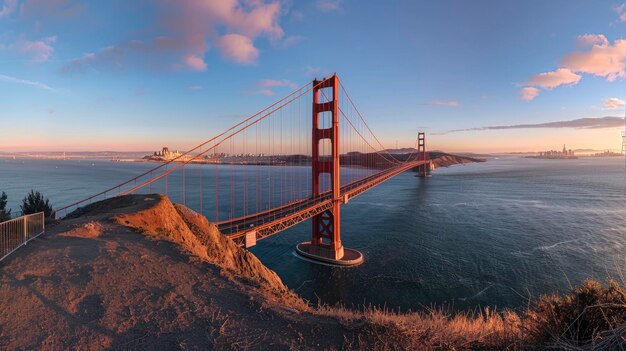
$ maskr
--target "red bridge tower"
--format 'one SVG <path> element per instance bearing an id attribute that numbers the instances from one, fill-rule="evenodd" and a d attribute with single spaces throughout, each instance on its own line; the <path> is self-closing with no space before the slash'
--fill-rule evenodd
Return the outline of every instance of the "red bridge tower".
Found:
<path id="1" fill-rule="evenodd" d="M 320 179 L 323 174 L 328 174 L 330 179 L 332 194 L 332 205 L 326 210 L 312 218 L 312 238 L 311 242 L 302 243 L 297 245 L 297 252 L 305 257 L 324 262 L 341 265 L 354 265 L 363 262 L 363 255 L 355 250 L 344 248 L 340 238 L 340 206 L 343 201 L 341 197 L 340 170 L 339 129 L 339 110 L 338 97 L 339 79 L 336 74 L 323 81 L 313 80 L 312 129 L 312 197 L 319 197 L 321 193 L 320 188 Z M 326 139 L 330 141 L 331 155 L 320 155 L 320 142 Z M 332 87 L 332 100 L 320 102 L 320 90 Z M 329 121 L 325 121 L 327 116 L 331 117 Z"/>
<path id="2" fill-rule="evenodd" d="M 418 132 L 418 157 L 422 160 L 426 161 L 428 158 L 428 154 L 426 150 L 425 136 L 425 132 Z M 418 174 L 422 177 L 428 177 L 431 168 L 430 161 L 429 163 L 422 165 L 418 167 Z"/>

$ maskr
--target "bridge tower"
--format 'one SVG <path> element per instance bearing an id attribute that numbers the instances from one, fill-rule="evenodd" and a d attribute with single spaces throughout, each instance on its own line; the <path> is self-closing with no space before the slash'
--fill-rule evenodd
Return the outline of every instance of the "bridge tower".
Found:
<path id="1" fill-rule="evenodd" d="M 297 249 L 298 253 L 308 258 L 328 263 L 340 265 L 354 265 L 363 262 L 363 256 L 360 252 L 343 247 L 340 236 L 340 207 L 343 200 L 341 196 L 340 172 L 339 125 L 339 79 L 336 74 L 322 81 L 313 80 L 312 127 L 312 197 L 318 197 L 322 194 L 320 185 L 321 175 L 329 174 L 331 189 L 331 207 L 312 217 L 312 238 L 310 242 L 298 244 Z M 329 140 L 331 155 L 320 155 L 320 148 L 322 140 Z M 321 89 L 332 88 L 332 94 L 324 94 L 327 101 L 322 101 L 320 97 Z"/>
<path id="2" fill-rule="evenodd" d="M 428 155 L 426 150 L 425 133 L 423 132 L 419 132 L 418 135 L 418 151 L 417 151 L 420 158 L 420 160 L 427 160 Z M 427 177 L 430 171 L 431 167 L 430 168 L 430 163 L 429 163 L 418 167 L 418 174 L 422 177 Z"/>

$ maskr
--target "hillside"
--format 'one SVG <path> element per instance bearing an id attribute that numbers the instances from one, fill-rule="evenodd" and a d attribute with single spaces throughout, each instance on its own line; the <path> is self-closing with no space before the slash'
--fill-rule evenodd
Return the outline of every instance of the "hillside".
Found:
<path id="1" fill-rule="evenodd" d="M 173 204 L 164 195 L 134 195 L 110 199 L 87 206 L 48 228 L 46 234 L 28 244 L 0 264 L 0 349 L 125 349 L 308 350 L 525 349 L 568 342 L 570 333 L 581 338 L 586 335 L 601 336 L 606 350 L 617 345 L 625 334 L 626 294 L 619 286 L 606 289 L 592 283 L 565 297 L 551 297 L 538 302 L 533 310 L 520 313 L 509 311 L 451 315 L 435 309 L 417 313 L 399 314 L 374 308 L 357 311 L 327 306 L 312 306 L 285 287 L 278 276 L 250 253 L 237 247 L 203 217 L 183 206 Z M 600 321 L 591 329 L 586 315 L 575 318 L 591 304 L 596 305 L 607 302 L 611 310 L 597 309 L 593 317 Z M 575 329 L 569 326 L 572 320 L 579 322 Z M 602 326 L 599 311 L 608 324 Z"/>
<path id="2" fill-rule="evenodd" d="M 436 152 L 429 152 L 430 159 L 432 160 L 436 168 L 443 167 L 447 167 L 458 164 L 474 163 L 479 162 L 486 162 L 486 159 L 482 158 L 471 157 L 465 156 L 455 155 L 442 152 L 434 151 Z"/>

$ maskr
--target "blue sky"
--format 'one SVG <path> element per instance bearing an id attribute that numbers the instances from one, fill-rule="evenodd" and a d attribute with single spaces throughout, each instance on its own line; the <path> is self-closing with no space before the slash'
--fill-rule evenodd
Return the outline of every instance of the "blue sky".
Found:
<path id="1" fill-rule="evenodd" d="M 70 0 L 0 0 L 0 121 L 10 135 L 0 138 L 0 151 L 53 150 L 154 150 L 163 145 L 184 149 L 214 135 L 313 78 L 337 72 L 382 142 L 388 145 L 412 146 L 418 129 L 429 132 L 429 147 L 446 150 L 486 152 L 554 149 L 565 143 L 573 148 L 620 149 L 619 126 L 587 129 L 572 128 L 568 121 L 589 117 L 624 116 L 626 34 L 626 6 L 618 1 L 399 1 L 315 0 L 311 1 L 203 0 L 74 1 Z M 483 127 L 547 123 L 563 122 L 560 128 L 472 130 Z"/>

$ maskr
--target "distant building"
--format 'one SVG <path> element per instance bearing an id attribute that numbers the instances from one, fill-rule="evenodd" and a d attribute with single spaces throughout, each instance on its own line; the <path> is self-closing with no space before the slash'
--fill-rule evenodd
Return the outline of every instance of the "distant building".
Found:
<path id="1" fill-rule="evenodd" d="M 555 159 L 572 158 L 576 158 L 576 157 L 573 150 L 569 149 L 567 149 L 565 145 L 564 143 L 562 151 L 558 151 L 554 150 L 539 152 L 539 156 L 534 156 L 534 158 L 542 158 Z"/>
<path id="2" fill-rule="evenodd" d="M 161 151 L 154 152 L 154 156 L 159 157 L 166 159 L 178 157 L 182 154 L 177 150 L 174 152 L 170 152 L 168 147 L 163 147 Z"/>

